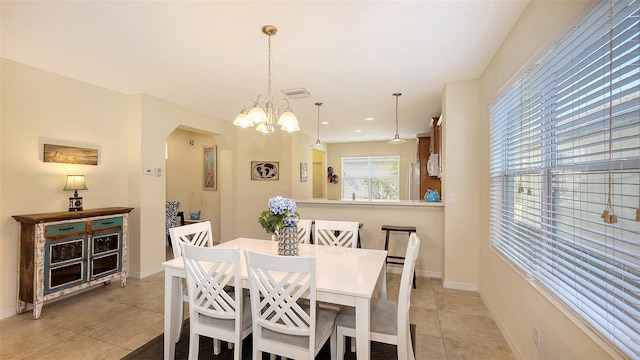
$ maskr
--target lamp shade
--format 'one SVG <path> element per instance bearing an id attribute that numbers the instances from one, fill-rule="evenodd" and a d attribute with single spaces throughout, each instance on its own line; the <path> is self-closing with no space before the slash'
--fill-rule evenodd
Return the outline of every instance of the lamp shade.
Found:
<path id="1" fill-rule="evenodd" d="M 256 104 L 249 112 L 247 116 L 248 118 L 256 124 L 266 123 L 268 119 L 267 115 L 263 109 L 261 108 Z"/>
<path id="2" fill-rule="evenodd" d="M 87 185 L 86 187 L 85 179 L 84 175 L 68 175 L 67 178 L 66 183 L 63 190 L 88 190 Z"/>
<path id="3" fill-rule="evenodd" d="M 236 117 L 233 123 L 233 125 L 239 126 L 243 128 L 252 127 L 254 126 L 254 122 L 249 119 L 246 111 L 242 110 L 240 114 Z"/>

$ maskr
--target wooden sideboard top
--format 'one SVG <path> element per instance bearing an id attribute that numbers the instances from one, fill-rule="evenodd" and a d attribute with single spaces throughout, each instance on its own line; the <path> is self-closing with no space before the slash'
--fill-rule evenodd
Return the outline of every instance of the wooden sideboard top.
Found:
<path id="1" fill-rule="evenodd" d="M 18 222 L 28 224 L 34 224 L 57 221 L 69 220 L 100 216 L 129 213 L 135 208 L 123 207 L 108 207 L 110 208 L 87 209 L 87 210 L 71 212 L 67 211 L 49 213 L 18 215 L 11 216 Z"/>

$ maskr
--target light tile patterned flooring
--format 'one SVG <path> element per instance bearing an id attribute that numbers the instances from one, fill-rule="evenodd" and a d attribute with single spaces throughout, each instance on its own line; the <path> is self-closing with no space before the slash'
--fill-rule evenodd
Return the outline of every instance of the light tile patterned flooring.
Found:
<path id="1" fill-rule="evenodd" d="M 53 303 L 45 304 L 39 320 L 33 320 L 30 312 L 0 320 L 0 359 L 119 359 L 163 332 L 164 274 L 160 273 L 143 279 L 128 279 L 126 288 L 121 287 L 119 281 Z M 441 280 L 417 277 L 417 289 L 412 291 L 410 315 L 411 322 L 416 324 L 416 359 L 515 359 L 479 295 L 473 292 L 444 289 Z M 401 275 L 388 273 L 388 298 L 396 300 Z"/>

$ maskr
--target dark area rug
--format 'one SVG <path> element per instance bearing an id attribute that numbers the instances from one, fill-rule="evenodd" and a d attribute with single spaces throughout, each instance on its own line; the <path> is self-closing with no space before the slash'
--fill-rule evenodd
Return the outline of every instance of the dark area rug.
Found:
<path id="1" fill-rule="evenodd" d="M 163 358 L 163 347 L 164 335 L 160 335 L 150 341 L 123 358 L 123 360 L 155 360 Z M 199 349 L 199 360 L 222 360 L 233 359 L 233 349 L 228 349 L 227 344 L 223 341 L 221 355 L 213 356 L 213 340 L 202 336 L 201 335 Z M 371 358 L 378 360 L 397 359 L 397 353 L 396 346 L 374 342 L 371 342 Z M 179 341 L 176 345 L 175 360 L 188 359 L 189 338 L 189 319 L 184 321 L 181 337 Z M 252 339 L 250 334 L 243 342 L 243 354 L 242 359 L 250 360 L 252 353 Z M 329 341 L 328 340 L 315 359 L 321 360 L 330 359 Z M 347 338 L 345 360 L 356 359 L 355 354 L 350 351 L 350 342 Z M 412 341 L 415 349 L 415 324 L 410 326 Z M 263 352 L 263 359 L 269 359 L 269 355 Z"/>

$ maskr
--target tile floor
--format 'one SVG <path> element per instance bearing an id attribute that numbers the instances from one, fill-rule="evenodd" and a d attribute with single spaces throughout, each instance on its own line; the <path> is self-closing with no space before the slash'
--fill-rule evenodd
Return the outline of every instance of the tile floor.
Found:
<path id="1" fill-rule="evenodd" d="M 30 312 L 0 320 L 0 359 L 119 359 L 163 332 L 164 274 L 160 273 L 140 280 L 129 278 L 124 288 L 115 282 L 44 306 L 39 320 L 33 320 Z M 416 359 L 514 359 L 513 355 L 479 295 L 473 292 L 444 289 L 441 280 L 418 277 L 417 289 L 413 290 L 410 313 L 411 322 L 416 324 Z M 389 273 L 388 278 L 388 297 L 396 301 L 400 275 Z"/>

